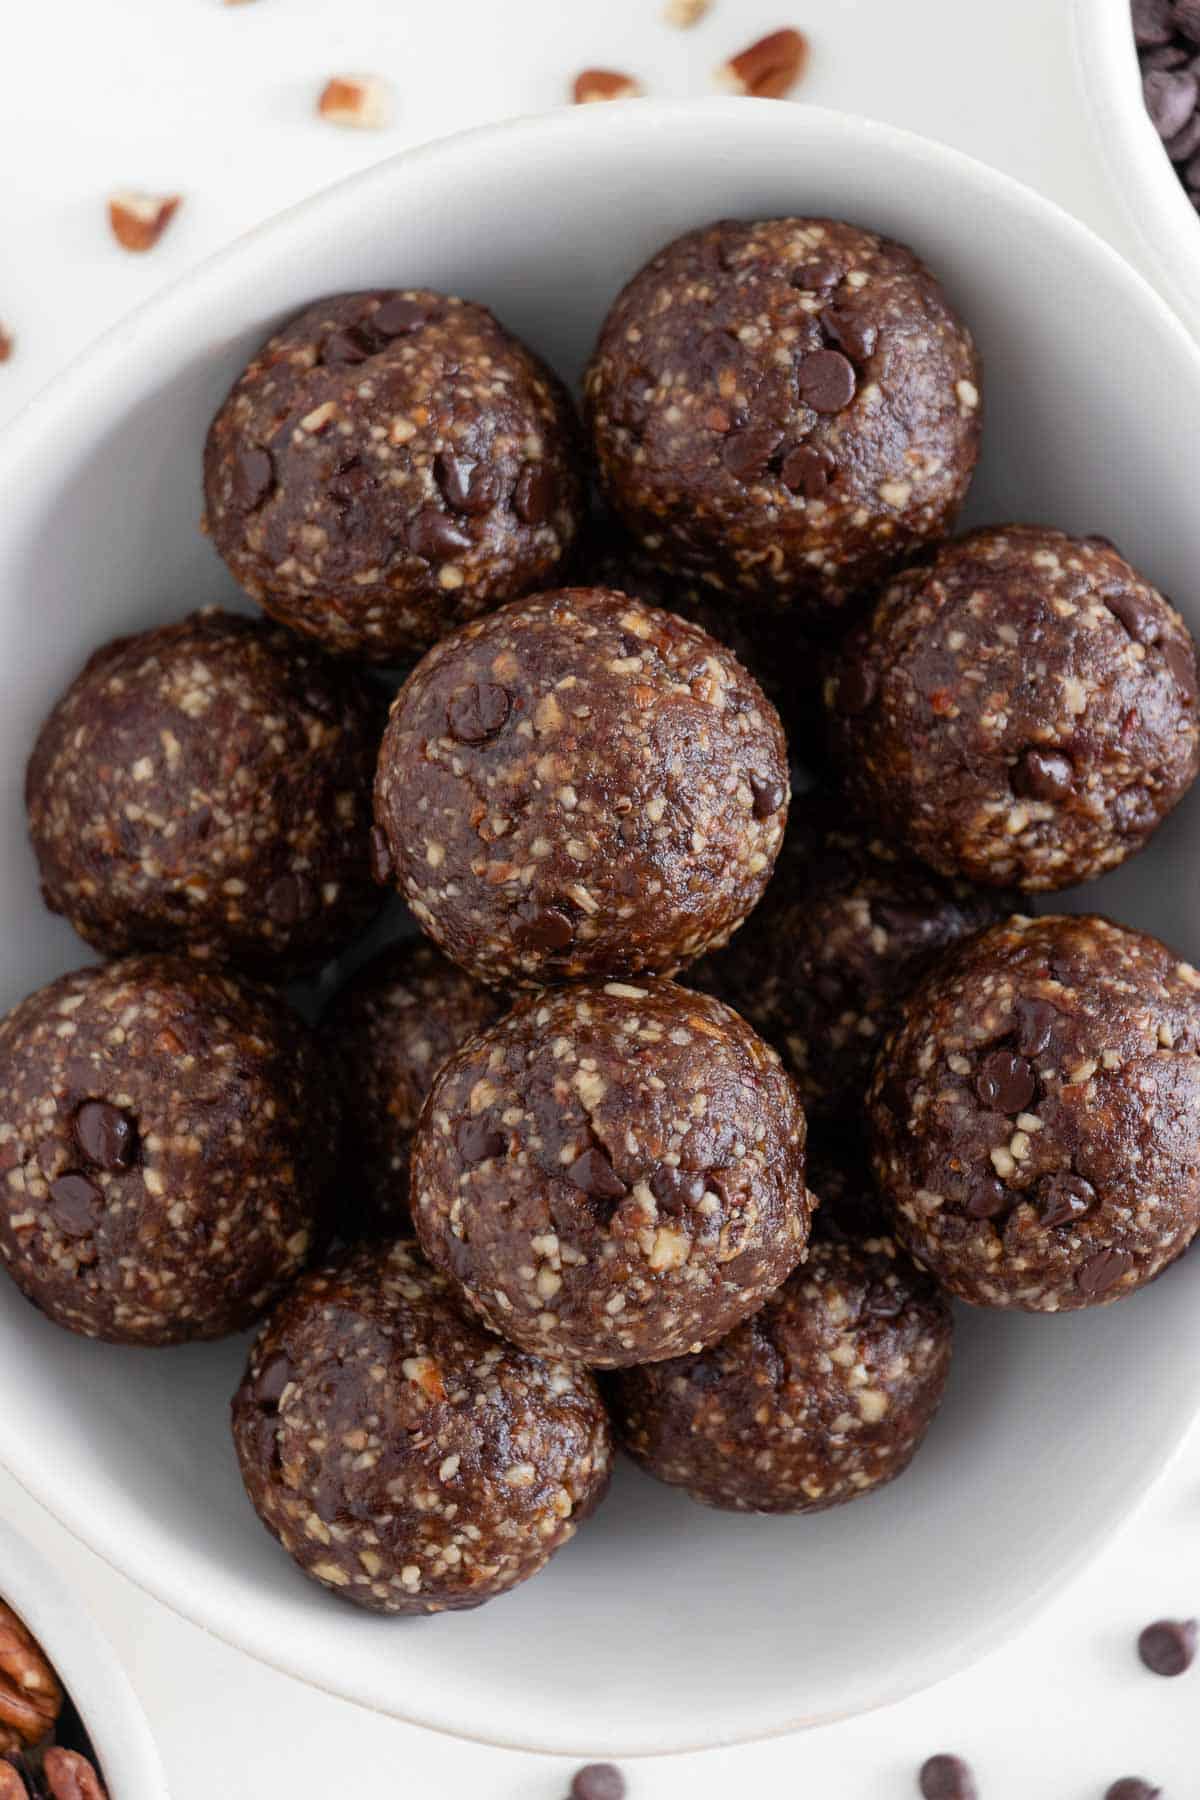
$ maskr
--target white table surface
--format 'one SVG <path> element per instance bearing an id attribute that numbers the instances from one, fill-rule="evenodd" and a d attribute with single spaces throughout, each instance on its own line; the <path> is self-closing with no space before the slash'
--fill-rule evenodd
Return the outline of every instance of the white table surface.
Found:
<path id="1" fill-rule="evenodd" d="M 714 65 L 766 30 L 790 21 L 809 31 L 814 49 L 803 98 L 883 118 L 946 139 L 1043 189 L 1137 260 L 1137 244 L 1104 180 L 1072 53 L 1068 0 L 795 0 L 718 0 L 703 25 L 686 34 L 661 24 L 657 0 L 264 0 L 232 7 L 215 0 L 13 0 L 4 12 L 0 114 L 0 318 L 16 336 L 16 353 L 0 370 L 0 420 L 4 420 L 105 326 L 262 218 L 394 150 L 471 124 L 557 104 L 576 70 L 595 64 L 630 70 L 658 94 L 706 92 Z M 1171 1800 L 1200 1798 L 1200 1671 L 1175 1683 L 1142 1672 L 1132 1646 L 1149 1618 L 1200 1611 L 1200 1431 L 1196 1433 L 1146 1505 L 1071 1590 L 1013 1644 L 932 1692 L 879 1714 L 760 1746 L 628 1765 L 630 1800 L 716 1800 L 734 1791 L 840 1800 L 900 1800 L 915 1793 L 914 1769 L 930 1751 L 955 1747 L 977 1767 L 984 1800 L 1097 1800 L 1118 1774 L 1153 1776 Z M 111 1637 L 140 1694 L 163 1753 L 175 1800 L 318 1800 L 358 1792 L 423 1800 L 561 1800 L 571 1765 L 447 1740 L 368 1714 L 263 1669 L 172 1616 L 76 1543 L 1 1473 L 0 1510 L 63 1569 Z M 385 133 L 338 132 L 313 118 L 313 96 L 330 73 L 386 73 L 397 89 L 397 122 Z M 145 258 L 121 254 L 108 239 L 103 200 L 120 185 L 184 193 L 186 202 L 165 239 Z M 587 1619 L 566 1622 L 561 1653 L 587 1659 Z M 727 1642 L 712 1645 L 713 1656 L 737 1656 L 735 1619 Z"/>

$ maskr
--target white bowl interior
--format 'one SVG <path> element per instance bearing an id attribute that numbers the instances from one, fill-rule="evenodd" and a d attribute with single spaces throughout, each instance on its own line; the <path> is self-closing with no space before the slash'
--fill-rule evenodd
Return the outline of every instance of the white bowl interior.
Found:
<path id="1" fill-rule="evenodd" d="M 666 237 L 713 216 L 827 211 L 911 241 L 940 272 L 980 340 L 987 368 L 985 452 L 971 517 L 1037 519 L 1110 534 L 1200 624 L 1200 533 L 1190 436 L 1200 412 L 1200 361 L 1186 334 L 1144 283 L 1084 229 L 1027 191 L 951 152 L 890 129 L 800 107 L 736 101 L 587 109 L 474 134 L 395 160 L 303 206 L 239 244 L 112 334 L 27 413 L 0 454 L 0 666 L 7 672 L 0 807 L 0 1001 L 85 958 L 69 932 L 41 912 L 19 804 L 22 765 L 39 717 L 89 649 L 110 635 L 233 593 L 198 531 L 200 449 L 207 420 L 243 357 L 273 323 L 318 292 L 415 281 L 479 296 L 573 378 L 616 286 Z M 1028 1615 L 1113 1529 L 1176 1447 L 1200 1397 L 1200 1267 L 1192 1258 L 1149 1292 L 1115 1307 L 1057 1320 L 965 1315 L 948 1402 L 910 1476 L 873 1499 L 815 1519 L 756 1520 L 714 1514 L 624 1468 L 602 1513 L 540 1579 L 477 1614 L 397 1623 L 362 1617 L 306 1583 L 261 1530 L 240 1491 L 225 1415 L 244 1352 L 239 1344 L 146 1354 L 89 1345 L 58 1332 L 0 1288 L 0 1457 L 83 1539 L 173 1607 L 271 1664 L 356 1701 L 442 1730 L 538 1749 L 629 1754 L 747 1738 L 881 1704 L 960 1667 Z M 1192 800 L 1140 860 L 1104 884 L 1096 904 L 1199 955 L 1200 801 Z"/>

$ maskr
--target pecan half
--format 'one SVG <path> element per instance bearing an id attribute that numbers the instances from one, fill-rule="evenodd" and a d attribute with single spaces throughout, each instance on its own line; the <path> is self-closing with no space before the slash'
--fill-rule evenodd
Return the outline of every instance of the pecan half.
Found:
<path id="1" fill-rule="evenodd" d="M 0 1601 L 0 1753 L 37 1743 L 48 1734 L 57 1719 L 63 1703 L 62 1692 L 49 1663 L 33 1638 L 11 1610 Z"/>
<path id="2" fill-rule="evenodd" d="M 76 1752 L 55 1747 L 46 1751 L 43 1764 L 43 1776 L 51 1800 L 108 1800 L 92 1763 Z"/>
<path id="3" fill-rule="evenodd" d="M 718 84 L 733 92 L 754 97 L 780 98 L 787 94 L 804 73 L 809 53 L 808 41 L 802 33 L 789 27 L 766 35 L 732 58 L 717 71 Z"/>
<path id="4" fill-rule="evenodd" d="M 29 1800 L 28 1790 L 21 1776 L 11 1763 L 0 1759 L 0 1800 Z"/>

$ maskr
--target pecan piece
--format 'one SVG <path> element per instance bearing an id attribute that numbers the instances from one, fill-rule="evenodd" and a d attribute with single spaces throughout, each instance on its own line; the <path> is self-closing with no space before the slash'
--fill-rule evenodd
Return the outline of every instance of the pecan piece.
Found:
<path id="1" fill-rule="evenodd" d="M 13 337 L 4 324 L 0 321 L 0 363 L 8 361 L 12 354 L 14 343 Z"/>
<path id="2" fill-rule="evenodd" d="M 11 1610 L 0 1601 L 0 1753 L 37 1743 L 48 1734 L 57 1719 L 63 1703 L 62 1692 L 49 1663 L 33 1638 Z"/>
<path id="3" fill-rule="evenodd" d="M 360 129 L 380 129 L 390 125 L 393 114 L 392 90 L 383 78 L 371 75 L 346 75 L 330 78 L 318 99 L 318 114 L 328 122 L 339 126 Z"/>
<path id="4" fill-rule="evenodd" d="M 760 97 L 779 98 L 787 94 L 803 74 L 807 63 L 809 48 L 807 38 L 797 30 L 785 28 L 763 37 L 721 66 L 717 73 L 718 84 L 738 94 Z"/>
<path id="5" fill-rule="evenodd" d="M 108 203 L 109 220 L 113 235 L 122 248 L 139 254 L 150 249 L 158 242 L 181 203 L 181 195 L 160 196 L 134 191 L 122 191 L 113 195 Z"/>
<path id="6" fill-rule="evenodd" d="M 43 1775 L 51 1800 L 107 1800 L 105 1791 L 92 1764 L 83 1756 L 73 1751 L 55 1747 L 44 1753 Z"/>
<path id="7" fill-rule="evenodd" d="M 618 71 L 599 69 L 586 69 L 575 78 L 572 89 L 572 97 L 575 104 L 582 104 L 639 97 L 643 91 L 640 84 L 632 77 Z"/>
<path id="8" fill-rule="evenodd" d="M 20 1774 L 12 1764 L 0 1758 L 0 1800 L 29 1800 L 28 1790 Z"/>
<path id="9" fill-rule="evenodd" d="M 712 0 L 666 0 L 663 16 L 666 23 L 686 29 L 698 23 L 711 9 Z"/>

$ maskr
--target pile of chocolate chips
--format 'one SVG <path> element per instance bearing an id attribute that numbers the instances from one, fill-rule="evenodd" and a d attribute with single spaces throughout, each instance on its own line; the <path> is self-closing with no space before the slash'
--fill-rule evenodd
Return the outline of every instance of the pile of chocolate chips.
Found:
<path id="1" fill-rule="evenodd" d="M 1200 210 L 1200 0 L 1132 0 L 1133 29 L 1143 76 L 1143 89 L 1148 113 L 1193 204 Z"/>

